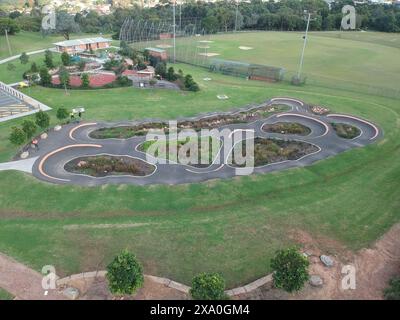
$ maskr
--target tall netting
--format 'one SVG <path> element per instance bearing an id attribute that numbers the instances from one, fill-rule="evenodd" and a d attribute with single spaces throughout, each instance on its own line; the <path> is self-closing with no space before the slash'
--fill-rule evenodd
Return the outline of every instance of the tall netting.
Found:
<path id="1" fill-rule="evenodd" d="M 262 65 L 228 60 L 218 59 L 211 59 L 209 67 L 210 71 L 215 72 L 219 72 L 223 74 L 234 76 L 243 77 L 254 80 L 275 81 L 279 81 L 283 80 L 285 70 L 282 68 L 273 67 Z"/>
<path id="2" fill-rule="evenodd" d="M 204 67 L 212 71 L 256 80 L 279 81 L 283 79 L 285 70 L 281 68 L 236 61 L 223 60 L 218 43 L 217 38 L 213 38 L 213 34 L 208 34 L 203 26 L 195 19 L 186 20 L 176 26 L 175 49 L 174 51 L 173 26 L 173 21 L 161 21 L 135 20 L 131 18 L 127 18 L 123 24 L 120 33 L 120 40 L 128 43 L 135 49 L 139 51 L 143 51 L 147 49 L 158 52 L 165 52 L 171 62 L 175 56 L 175 61 L 189 64 Z"/>

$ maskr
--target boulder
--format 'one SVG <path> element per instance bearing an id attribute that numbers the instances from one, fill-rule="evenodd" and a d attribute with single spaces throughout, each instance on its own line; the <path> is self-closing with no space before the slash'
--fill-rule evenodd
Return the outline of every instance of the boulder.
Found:
<path id="1" fill-rule="evenodd" d="M 323 281 L 321 277 L 318 275 L 311 275 L 309 282 L 311 286 L 318 287 L 322 286 L 323 285 Z"/>
<path id="2" fill-rule="evenodd" d="M 55 131 L 60 131 L 62 127 L 60 126 L 62 125 L 56 125 L 54 128 Z"/>
<path id="3" fill-rule="evenodd" d="M 28 151 L 24 151 L 26 152 L 22 152 L 20 155 L 21 160 L 22 159 L 26 159 L 29 155 L 29 152 Z"/>
<path id="4" fill-rule="evenodd" d="M 42 139 L 47 139 L 48 135 L 47 133 L 42 133 L 40 137 Z"/>
<path id="5" fill-rule="evenodd" d="M 71 287 L 69 287 L 63 290 L 63 295 L 69 299 L 72 300 L 76 300 L 79 296 L 79 290 L 77 288 Z"/>
<path id="6" fill-rule="evenodd" d="M 320 258 L 321 262 L 326 266 L 328 267 L 332 267 L 334 264 L 334 262 L 332 258 L 328 256 L 324 255 L 321 255 Z"/>

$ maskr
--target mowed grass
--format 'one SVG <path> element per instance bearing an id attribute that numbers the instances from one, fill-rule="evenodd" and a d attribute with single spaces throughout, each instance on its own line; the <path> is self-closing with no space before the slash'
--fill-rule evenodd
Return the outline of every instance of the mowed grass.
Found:
<path id="1" fill-rule="evenodd" d="M 12 300 L 13 298 L 13 296 L 5 290 L 1 288 L 0 289 L 0 301 L 3 300 Z"/>
<path id="2" fill-rule="evenodd" d="M 59 35 L 52 35 L 44 36 L 40 33 L 22 31 L 15 35 L 10 35 L 9 39 L 11 50 L 12 55 L 16 55 L 23 52 L 27 52 L 54 47 L 53 43 L 65 40 L 63 36 Z M 0 39 L 0 59 L 6 58 L 10 56 L 5 36 L 1 34 Z M 99 34 L 71 34 L 70 39 L 72 39 L 101 36 Z M 105 37 L 109 37 L 111 35 L 101 35 Z"/>
<path id="3" fill-rule="evenodd" d="M 352 250 L 357 250 L 372 243 L 400 218 L 400 200 L 398 196 L 400 173 L 400 105 L 398 100 L 312 86 L 295 87 L 285 84 L 269 84 L 211 74 L 204 70 L 184 65 L 177 65 L 186 73 L 191 73 L 202 89 L 199 93 L 141 90 L 130 88 L 87 91 L 73 90 L 66 96 L 62 90 L 35 87 L 30 90 L 34 97 L 54 107 L 83 105 L 87 108 L 86 120 L 121 120 L 154 117 L 169 119 L 215 110 L 226 110 L 278 96 L 291 96 L 312 103 L 324 105 L 335 111 L 361 116 L 375 122 L 384 129 L 385 135 L 379 142 L 364 148 L 355 149 L 304 168 L 298 168 L 270 174 L 250 176 L 188 185 L 143 187 L 128 185 L 93 187 L 61 186 L 40 182 L 29 175 L 10 171 L 0 173 L 0 250 L 40 270 L 44 264 L 53 264 L 61 275 L 104 268 L 119 250 L 127 248 L 135 252 L 143 263 L 146 273 L 164 276 L 189 284 L 192 277 L 199 272 L 210 271 L 220 272 L 226 279 L 229 288 L 245 283 L 271 272 L 269 262 L 275 250 L 296 242 L 295 230 L 307 231 L 316 238 L 332 239 Z M 20 120 L 0 124 L 0 157 L 2 161 L 9 160 L 16 150 L 6 141 L 10 126 L 20 123 Z M 326 244 L 322 247 L 326 253 L 335 255 L 337 247 Z M 226 94 L 231 98 L 222 102 L 216 98 L 216 94 Z M 55 109 L 50 114 L 55 124 Z M 202 81 L 207 75 L 213 81 Z"/>
<path id="4" fill-rule="evenodd" d="M 304 75 L 308 76 L 308 81 L 316 85 L 324 84 L 332 88 L 339 88 L 363 85 L 366 92 L 369 87 L 388 88 L 396 92 L 400 97 L 399 85 L 400 64 L 395 57 L 399 56 L 400 39 L 397 34 L 391 34 L 371 32 L 312 32 L 309 36 L 304 59 Z M 208 46 L 207 53 L 216 53 L 219 55 L 208 59 L 218 58 L 239 61 L 243 61 L 284 68 L 286 72 L 286 79 L 290 80 L 292 75 L 297 74 L 303 43 L 303 33 L 297 32 L 244 32 L 240 33 L 210 35 L 203 37 L 177 38 L 177 54 L 192 63 L 205 63 L 206 59 L 198 54 L 206 51 L 201 47 Z M 173 44 L 164 40 L 150 43 L 144 43 L 143 46 L 155 46 L 159 44 Z M 240 50 L 240 46 L 253 48 L 250 50 Z M 172 48 L 167 51 L 172 55 Z M 204 40 L 212 42 L 200 43 Z"/>

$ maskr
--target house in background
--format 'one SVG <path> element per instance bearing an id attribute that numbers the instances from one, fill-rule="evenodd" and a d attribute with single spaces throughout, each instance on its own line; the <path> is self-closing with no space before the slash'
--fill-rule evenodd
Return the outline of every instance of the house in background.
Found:
<path id="1" fill-rule="evenodd" d="M 56 49 L 59 52 L 66 52 L 70 54 L 73 54 L 85 51 L 89 51 L 93 50 L 109 48 L 110 44 L 112 40 L 100 37 L 95 38 L 88 38 L 71 40 L 67 40 L 55 43 Z"/>
<path id="2" fill-rule="evenodd" d="M 147 50 L 149 52 L 150 56 L 156 57 L 162 60 L 162 61 L 166 61 L 168 58 L 168 56 L 166 50 L 158 48 L 154 48 L 150 47 L 149 48 L 145 48 L 145 50 Z"/>

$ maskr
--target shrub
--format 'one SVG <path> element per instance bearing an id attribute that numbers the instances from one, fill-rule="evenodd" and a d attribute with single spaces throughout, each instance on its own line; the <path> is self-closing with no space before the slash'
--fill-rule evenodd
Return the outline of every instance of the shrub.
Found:
<path id="1" fill-rule="evenodd" d="M 384 291 L 384 296 L 386 300 L 400 300 L 400 277 L 396 277 L 392 279 L 391 279 L 389 283 L 389 287 L 387 287 Z"/>
<path id="2" fill-rule="evenodd" d="M 63 52 L 61 55 L 61 60 L 63 65 L 65 66 L 69 66 L 71 64 L 71 60 L 70 56 L 67 52 Z"/>
<path id="3" fill-rule="evenodd" d="M 107 267 L 107 277 L 109 284 L 110 291 L 114 294 L 121 295 L 128 294 L 132 294 L 136 292 L 136 290 L 142 286 L 144 281 L 143 271 L 141 266 L 134 255 L 128 251 L 124 250 L 117 256 L 114 259 Z"/>
<path id="4" fill-rule="evenodd" d="M 25 53 L 27 52 L 23 52 L 20 56 L 19 58 L 22 65 L 23 64 L 27 64 L 29 61 L 29 56 Z"/>
<path id="5" fill-rule="evenodd" d="M 37 127 L 33 121 L 29 120 L 24 120 L 22 123 L 22 130 L 25 132 L 26 136 L 28 139 L 32 137 L 35 133 L 37 129 Z"/>
<path id="6" fill-rule="evenodd" d="M 43 86 L 47 86 L 51 85 L 51 79 L 52 79 L 47 68 L 43 66 L 40 70 L 39 75 L 40 75 L 40 79 L 41 83 Z"/>
<path id="7" fill-rule="evenodd" d="M 39 72 L 39 70 L 36 63 L 34 62 L 32 62 L 30 70 L 30 72 L 35 73 Z"/>
<path id="8" fill-rule="evenodd" d="M 12 127 L 11 129 L 11 133 L 9 137 L 10 142 L 15 145 L 21 145 L 25 142 L 27 138 L 25 132 L 20 128 L 16 127 Z"/>
<path id="9" fill-rule="evenodd" d="M 127 86 L 131 85 L 131 80 L 130 80 L 125 76 L 119 76 L 117 79 L 117 84 L 120 86 Z"/>
<path id="10" fill-rule="evenodd" d="M 61 107 L 57 109 L 57 113 L 56 114 L 57 119 L 61 121 L 65 119 L 69 116 L 69 113 L 67 109 L 63 107 Z"/>
<path id="11" fill-rule="evenodd" d="M 16 67 L 13 63 L 8 63 L 7 66 L 7 70 L 9 71 L 13 71 L 17 68 Z"/>
<path id="12" fill-rule="evenodd" d="M 44 60 L 46 67 L 50 69 L 54 68 L 53 57 L 52 52 L 50 50 L 46 50 L 45 53 L 45 60 Z"/>
<path id="13" fill-rule="evenodd" d="M 78 63 L 78 67 L 79 71 L 84 71 L 86 66 L 86 64 L 85 60 L 80 60 Z"/>
<path id="14" fill-rule="evenodd" d="M 166 69 L 166 63 L 164 62 L 160 62 L 156 65 L 155 69 L 155 73 L 163 78 L 165 78 L 167 70 Z"/>
<path id="15" fill-rule="evenodd" d="M 184 81 L 184 85 L 185 89 L 190 90 L 188 91 L 193 91 L 195 92 L 200 90 L 199 86 L 198 85 L 194 80 L 192 76 L 189 74 L 185 76 Z"/>
<path id="16" fill-rule="evenodd" d="M 201 273 L 193 278 L 192 283 L 192 288 L 190 289 L 190 293 L 193 299 L 200 300 L 221 300 L 228 298 L 224 292 L 225 288 L 225 282 L 223 278 L 219 274 L 215 273 Z"/>
<path id="17" fill-rule="evenodd" d="M 84 88 L 89 88 L 90 82 L 89 75 L 87 73 L 83 73 L 81 76 L 81 82 L 82 80 L 81 87 Z"/>
<path id="18" fill-rule="evenodd" d="M 166 75 L 166 79 L 169 81 L 175 81 L 179 78 L 178 77 L 175 73 L 175 71 L 173 67 L 169 67 Z"/>
<path id="19" fill-rule="evenodd" d="M 299 291 L 303 287 L 305 282 L 309 279 L 308 269 L 309 263 L 307 259 L 295 247 L 291 247 L 286 249 L 277 251 L 274 258 L 272 259 L 271 264 L 272 269 L 274 270 L 273 277 L 275 287 L 283 289 L 288 292 Z"/>
<path id="20" fill-rule="evenodd" d="M 149 82 L 150 85 L 153 86 L 156 84 L 157 84 L 157 80 L 155 79 L 151 79 Z"/>
<path id="21" fill-rule="evenodd" d="M 50 122 L 50 118 L 48 114 L 41 110 L 36 113 L 35 114 L 35 121 L 36 125 L 43 129 L 47 129 L 49 126 Z"/>

